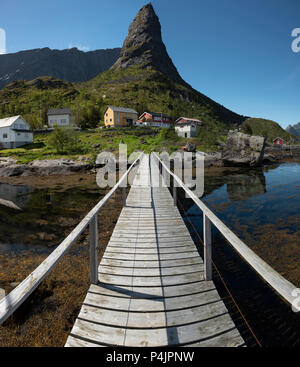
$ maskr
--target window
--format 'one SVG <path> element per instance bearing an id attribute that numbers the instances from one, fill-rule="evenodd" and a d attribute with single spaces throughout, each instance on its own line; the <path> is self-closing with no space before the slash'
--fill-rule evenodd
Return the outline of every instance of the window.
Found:
<path id="1" fill-rule="evenodd" d="M 106 117 L 108 117 L 108 113 L 106 113 Z"/>
<path id="2" fill-rule="evenodd" d="M 8 137 L 7 134 L 3 134 L 3 138 L 7 138 Z"/>
<path id="3" fill-rule="evenodd" d="M 120 119 L 118 117 L 117 120 L 118 124 L 120 121 Z"/>
<path id="4" fill-rule="evenodd" d="M 27 138 L 28 137 L 28 133 L 25 133 L 25 137 Z"/>
<path id="5" fill-rule="evenodd" d="M 110 122 L 112 122 L 112 119 L 110 119 Z"/>
<path id="6" fill-rule="evenodd" d="M 66 124 L 67 120 L 65 119 L 61 119 L 61 123 L 64 124 Z"/>

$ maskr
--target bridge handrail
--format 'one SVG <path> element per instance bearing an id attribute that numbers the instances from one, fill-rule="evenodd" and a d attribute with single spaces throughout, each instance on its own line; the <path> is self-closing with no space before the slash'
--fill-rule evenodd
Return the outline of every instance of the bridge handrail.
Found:
<path id="1" fill-rule="evenodd" d="M 137 162 L 141 159 L 144 153 L 141 153 L 137 159 L 132 164 L 129 168 L 123 175 L 119 181 L 105 196 L 85 217 L 76 227 L 54 251 L 25 279 L 22 282 L 0 301 L 0 325 L 10 316 L 16 311 L 16 310 L 29 296 L 39 285 L 43 280 L 54 268 L 70 248 L 74 242 L 82 233 L 89 224 L 90 228 L 90 256 L 91 282 L 97 285 L 98 278 L 98 274 L 97 270 L 98 266 L 97 253 L 98 242 L 97 223 L 97 216 L 99 211 L 121 185 Z"/>
<path id="2" fill-rule="evenodd" d="M 214 225 L 242 258 L 281 296 L 291 305 L 295 300 L 293 292 L 297 287 L 282 276 L 263 260 L 229 229 L 190 189 L 189 190 L 180 178 L 172 172 L 158 156 L 156 153 L 152 153 L 167 173 L 169 173 L 177 183 L 188 195 L 200 209 L 203 214 L 204 232 L 204 250 L 206 273 L 211 278 L 211 234 L 210 223 L 214 224 Z"/>

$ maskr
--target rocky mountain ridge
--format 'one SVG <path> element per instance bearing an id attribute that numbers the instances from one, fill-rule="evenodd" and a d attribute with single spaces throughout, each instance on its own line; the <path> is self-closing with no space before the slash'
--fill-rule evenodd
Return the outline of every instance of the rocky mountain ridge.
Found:
<path id="1" fill-rule="evenodd" d="M 47 47 L 45 48 L 22 51 L 15 53 L 0 55 L 0 89 L 14 81 L 19 80 L 29 81 L 41 76 L 48 76 L 71 82 L 84 82 L 89 80 L 101 73 L 109 69 L 114 63 L 120 55 L 120 48 L 84 52 L 74 48 L 62 50 L 53 50 Z"/>

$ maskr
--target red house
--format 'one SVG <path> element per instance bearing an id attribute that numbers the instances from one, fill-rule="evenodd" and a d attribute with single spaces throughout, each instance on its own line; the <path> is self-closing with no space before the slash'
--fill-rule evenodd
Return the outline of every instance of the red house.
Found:
<path id="1" fill-rule="evenodd" d="M 171 116 L 168 115 L 163 113 L 154 113 L 144 112 L 139 118 L 136 123 L 136 125 L 144 126 L 163 127 L 168 128 L 172 126 L 172 120 Z"/>
<path id="2" fill-rule="evenodd" d="M 286 144 L 285 140 L 279 137 L 278 137 L 274 139 L 273 142 L 274 145 L 281 145 Z"/>

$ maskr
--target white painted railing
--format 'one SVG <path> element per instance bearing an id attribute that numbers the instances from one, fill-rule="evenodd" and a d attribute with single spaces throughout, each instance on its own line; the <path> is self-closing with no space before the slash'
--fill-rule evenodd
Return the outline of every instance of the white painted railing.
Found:
<path id="1" fill-rule="evenodd" d="M 39 285 L 43 280 L 54 268 L 70 248 L 77 238 L 82 234 L 85 229 L 89 226 L 90 263 L 90 275 L 92 284 L 98 284 L 98 258 L 97 254 L 98 242 L 98 215 L 99 211 L 121 185 L 128 176 L 131 170 L 142 157 L 143 153 L 142 152 L 138 158 L 137 158 L 115 186 L 110 191 L 86 216 L 68 236 L 33 272 L 5 297 L 0 300 L 0 325 L 20 306 Z M 126 204 L 126 187 L 123 187 L 123 204 Z"/>
<path id="2" fill-rule="evenodd" d="M 212 243 L 211 238 L 211 224 L 213 224 L 231 245 L 235 250 L 280 296 L 282 296 L 290 305 L 296 300 L 292 293 L 297 287 L 284 278 L 256 254 L 241 240 L 201 201 L 190 189 L 188 189 L 181 179 L 170 170 L 158 156 L 156 153 L 152 153 L 158 163 L 158 164 L 164 178 L 167 173 L 173 177 L 173 192 L 176 191 L 175 181 L 177 182 L 177 186 L 182 188 L 200 209 L 203 214 L 204 254 L 205 278 L 208 280 L 212 280 L 211 247 Z"/>

